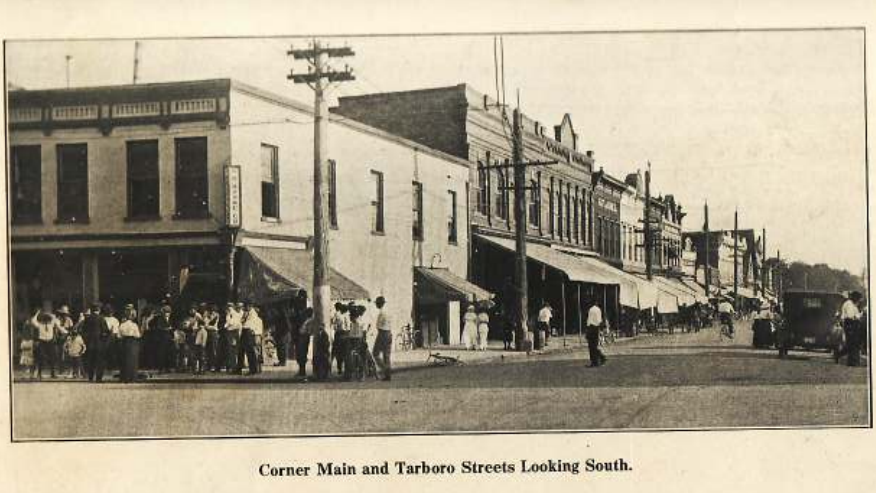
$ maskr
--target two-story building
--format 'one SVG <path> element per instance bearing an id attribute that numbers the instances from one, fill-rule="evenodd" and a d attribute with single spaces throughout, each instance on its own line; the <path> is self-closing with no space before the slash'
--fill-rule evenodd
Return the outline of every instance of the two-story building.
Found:
<path id="1" fill-rule="evenodd" d="M 305 104 L 229 79 L 103 87 L 10 92 L 11 242 L 16 315 L 19 319 L 43 298 L 78 308 L 96 300 L 118 304 L 172 297 L 217 302 L 230 297 L 265 302 L 286 298 L 299 289 L 312 289 L 313 157 L 313 110 Z M 467 161 L 355 121 L 331 117 L 329 124 L 329 161 L 325 169 L 329 190 L 330 285 L 335 298 L 357 299 L 384 295 L 395 325 L 408 324 L 419 310 L 433 330 L 432 339 L 453 340 L 457 325 L 447 313 L 458 310 L 459 301 L 489 294 L 465 282 L 469 246 L 467 206 L 469 169 Z M 422 307 L 415 304 L 418 288 Z"/>
<path id="2" fill-rule="evenodd" d="M 557 161 L 552 165 L 529 166 L 526 170 L 526 202 L 528 206 L 527 242 L 530 313 L 547 301 L 553 306 L 559 327 L 575 331 L 581 326 L 583 299 L 594 298 L 605 305 L 610 320 L 615 321 L 621 304 L 638 307 L 637 279 L 620 270 L 623 256 L 620 204 L 626 184 L 601 171 L 595 173 L 593 151 L 583 151 L 569 114 L 551 132 L 541 123 L 522 114 L 520 118 L 524 162 Z M 514 232 L 512 150 L 513 112 L 466 84 L 447 87 L 342 97 L 333 112 L 424 144 L 466 160 L 470 166 L 469 218 L 473 236 L 469 278 L 478 284 L 495 290 L 501 301 L 513 300 Z"/>

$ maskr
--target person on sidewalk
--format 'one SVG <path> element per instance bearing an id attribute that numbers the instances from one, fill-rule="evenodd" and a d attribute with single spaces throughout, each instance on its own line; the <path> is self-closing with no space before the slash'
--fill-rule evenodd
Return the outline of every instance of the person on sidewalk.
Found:
<path id="1" fill-rule="evenodd" d="M 335 309 L 332 320 L 332 328 L 334 332 L 331 355 L 336 362 L 338 375 L 343 375 L 347 351 L 346 347 L 349 330 L 348 306 L 339 302 L 335 304 Z"/>
<path id="2" fill-rule="evenodd" d="M 56 371 L 56 339 L 61 331 L 58 319 L 52 312 L 51 301 L 44 301 L 41 309 L 36 311 L 29 322 L 34 329 L 36 336 L 34 348 L 34 353 L 36 362 L 37 378 L 41 380 L 44 366 L 49 366 L 51 378 L 57 378 Z"/>
<path id="3" fill-rule="evenodd" d="M 59 330 L 56 336 L 56 344 L 55 353 L 57 360 L 58 372 L 63 373 L 64 369 L 68 364 L 67 356 L 64 350 L 64 346 L 75 324 L 72 319 L 68 305 L 62 305 L 56 312 L 56 316 L 59 324 Z"/>
<path id="4" fill-rule="evenodd" d="M 261 338 L 263 331 L 263 323 L 256 310 L 250 303 L 244 304 L 244 310 L 241 324 L 242 328 L 241 335 L 241 346 L 246 359 L 249 372 L 249 375 L 257 374 L 261 372 L 261 368 L 258 351 L 256 345 L 260 343 Z M 239 361 L 240 366 L 242 369 L 242 361 Z"/>
<path id="5" fill-rule="evenodd" d="M 479 311 L 477 318 L 478 348 L 480 351 L 486 351 L 488 346 L 489 326 L 490 319 L 486 308 L 482 307 Z"/>
<path id="6" fill-rule="evenodd" d="M 91 382 L 102 383 L 106 361 L 106 353 L 111 334 L 110 330 L 101 312 L 102 307 L 100 303 L 94 303 L 90 312 L 85 318 L 83 322 L 84 337 L 87 348 L 85 363 L 88 380 Z"/>
<path id="7" fill-rule="evenodd" d="M 208 371 L 218 372 L 221 366 L 219 347 L 219 315 L 215 305 L 211 305 L 204 304 L 202 315 L 203 325 L 207 332 L 207 339 L 205 349 L 205 364 L 204 369 Z"/>
<path id="8" fill-rule="evenodd" d="M 23 370 L 25 370 L 31 379 L 33 379 L 35 375 L 35 366 L 34 349 L 36 343 L 33 336 L 33 328 L 29 322 L 25 322 L 21 330 L 21 337 L 19 359 L 19 363 Z"/>
<path id="9" fill-rule="evenodd" d="M 209 332 L 204 324 L 199 324 L 195 329 L 194 342 L 192 358 L 193 359 L 192 368 L 193 374 L 198 375 L 202 375 L 208 368 L 207 348 L 209 343 Z"/>
<path id="10" fill-rule="evenodd" d="M 553 317 L 552 309 L 549 303 L 545 301 L 541 309 L 539 310 L 535 338 L 535 349 L 541 349 L 542 344 L 546 345 L 551 329 L 551 321 Z M 544 339 L 543 341 L 540 334 L 544 334 Z"/>
<path id="11" fill-rule="evenodd" d="M 588 344 L 590 363 L 589 367 L 597 367 L 603 365 L 608 360 L 599 347 L 599 335 L 604 323 L 602 311 L 598 304 L 595 300 L 591 300 L 591 306 L 588 312 L 586 328 L 586 337 Z"/>
<path id="12" fill-rule="evenodd" d="M 311 338 L 315 329 L 314 309 L 310 307 L 306 307 L 302 313 L 303 321 L 300 326 L 298 332 L 298 341 L 296 347 L 296 361 L 298 365 L 298 377 L 303 381 L 307 381 L 306 365 L 308 361 L 308 355 L 310 348 Z"/>
<path id="13" fill-rule="evenodd" d="M 386 300 L 383 296 L 379 296 L 375 301 L 375 305 L 377 309 L 375 323 L 377 331 L 377 336 L 375 341 L 373 354 L 377 365 L 380 372 L 383 373 L 382 380 L 387 381 L 391 380 L 391 354 L 393 338 L 392 335 L 391 320 L 385 309 Z"/>
<path id="14" fill-rule="evenodd" d="M 226 350 L 225 359 L 226 369 L 228 373 L 242 373 L 241 359 L 240 357 L 241 322 L 242 314 L 235 303 L 228 302 L 226 306 L 225 317 L 225 334 L 226 338 L 225 345 Z"/>
<path id="15" fill-rule="evenodd" d="M 156 365 L 160 373 L 168 373 L 176 366 L 176 359 L 174 339 L 174 331 L 171 321 L 172 310 L 169 304 L 165 304 L 160 307 L 158 315 L 153 317 L 150 321 L 150 331 L 153 331 L 155 348 L 157 350 Z"/>
<path id="16" fill-rule="evenodd" d="M 842 350 L 838 354 L 837 359 L 843 356 L 847 356 L 847 366 L 859 366 L 860 360 L 862 339 L 861 328 L 861 321 L 862 315 L 859 307 L 862 297 L 861 293 L 857 291 L 853 291 L 842 305 L 840 311 L 840 317 L 845 337 L 845 344 Z"/>
<path id="17" fill-rule="evenodd" d="M 466 312 L 463 317 L 463 325 L 462 338 L 466 350 L 472 350 L 476 348 L 477 342 L 477 314 L 473 304 L 467 307 Z"/>
<path id="18" fill-rule="evenodd" d="M 85 375 L 82 360 L 87 350 L 87 347 L 84 340 L 78 331 L 71 331 L 68 335 L 67 339 L 64 345 L 64 351 L 67 357 L 71 373 L 69 378 L 74 379 L 83 378 Z"/>
<path id="19" fill-rule="evenodd" d="M 121 381 L 124 383 L 133 383 L 137 381 L 139 366 L 139 358 L 141 333 L 139 325 L 137 323 L 137 314 L 133 304 L 128 304 L 124 308 L 118 330 L 118 334 L 120 338 L 121 350 Z"/>

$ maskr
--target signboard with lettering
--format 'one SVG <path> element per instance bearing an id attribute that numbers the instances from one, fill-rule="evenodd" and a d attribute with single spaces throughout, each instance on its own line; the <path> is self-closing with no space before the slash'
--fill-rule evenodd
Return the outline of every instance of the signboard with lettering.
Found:
<path id="1" fill-rule="evenodd" d="M 226 191 L 226 225 L 231 228 L 239 228 L 241 225 L 241 199 L 240 166 L 229 165 L 224 168 Z"/>

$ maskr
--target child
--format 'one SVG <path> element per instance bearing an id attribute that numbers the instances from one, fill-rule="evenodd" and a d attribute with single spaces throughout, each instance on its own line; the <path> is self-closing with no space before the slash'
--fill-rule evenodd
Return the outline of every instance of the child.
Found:
<path id="1" fill-rule="evenodd" d="M 34 341 L 32 331 L 28 325 L 22 332 L 22 339 L 20 345 L 20 360 L 19 362 L 22 368 L 28 371 L 29 378 L 33 379 L 35 375 Z"/>
<path id="2" fill-rule="evenodd" d="M 192 349 L 192 358 L 191 365 L 193 373 L 197 375 L 203 374 L 207 363 L 206 353 L 206 349 L 208 337 L 208 332 L 204 324 L 199 324 L 193 329 L 194 335 Z"/>
<path id="3" fill-rule="evenodd" d="M 173 344 L 176 366 L 177 371 L 184 371 L 186 367 L 188 360 L 186 338 L 186 333 L 180 326 L 173 330 Z"/>
<path id="4" fill-rule="evenodd" d="M 71 331 L 64 344 L 64 352 L 66 355 L 71 368 L 71 373 L 70 378 L 82 378 L 84 375 L 82 363 L 82 357 L 85 353 L 86 347 L 84 340 L 78 331 Z"/>

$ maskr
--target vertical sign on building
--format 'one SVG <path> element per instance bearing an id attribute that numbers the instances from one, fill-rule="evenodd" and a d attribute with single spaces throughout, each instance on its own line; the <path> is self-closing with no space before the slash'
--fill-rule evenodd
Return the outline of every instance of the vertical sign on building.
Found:
<path id="1" fill-rule="evenodd" d="M 230 228 L 239 228 L 241 225 L 241 198 L 240 175 L 240 167 L 235 165 L 228 165 L 224 168 L 226 191 L 226 226 Z"/>

